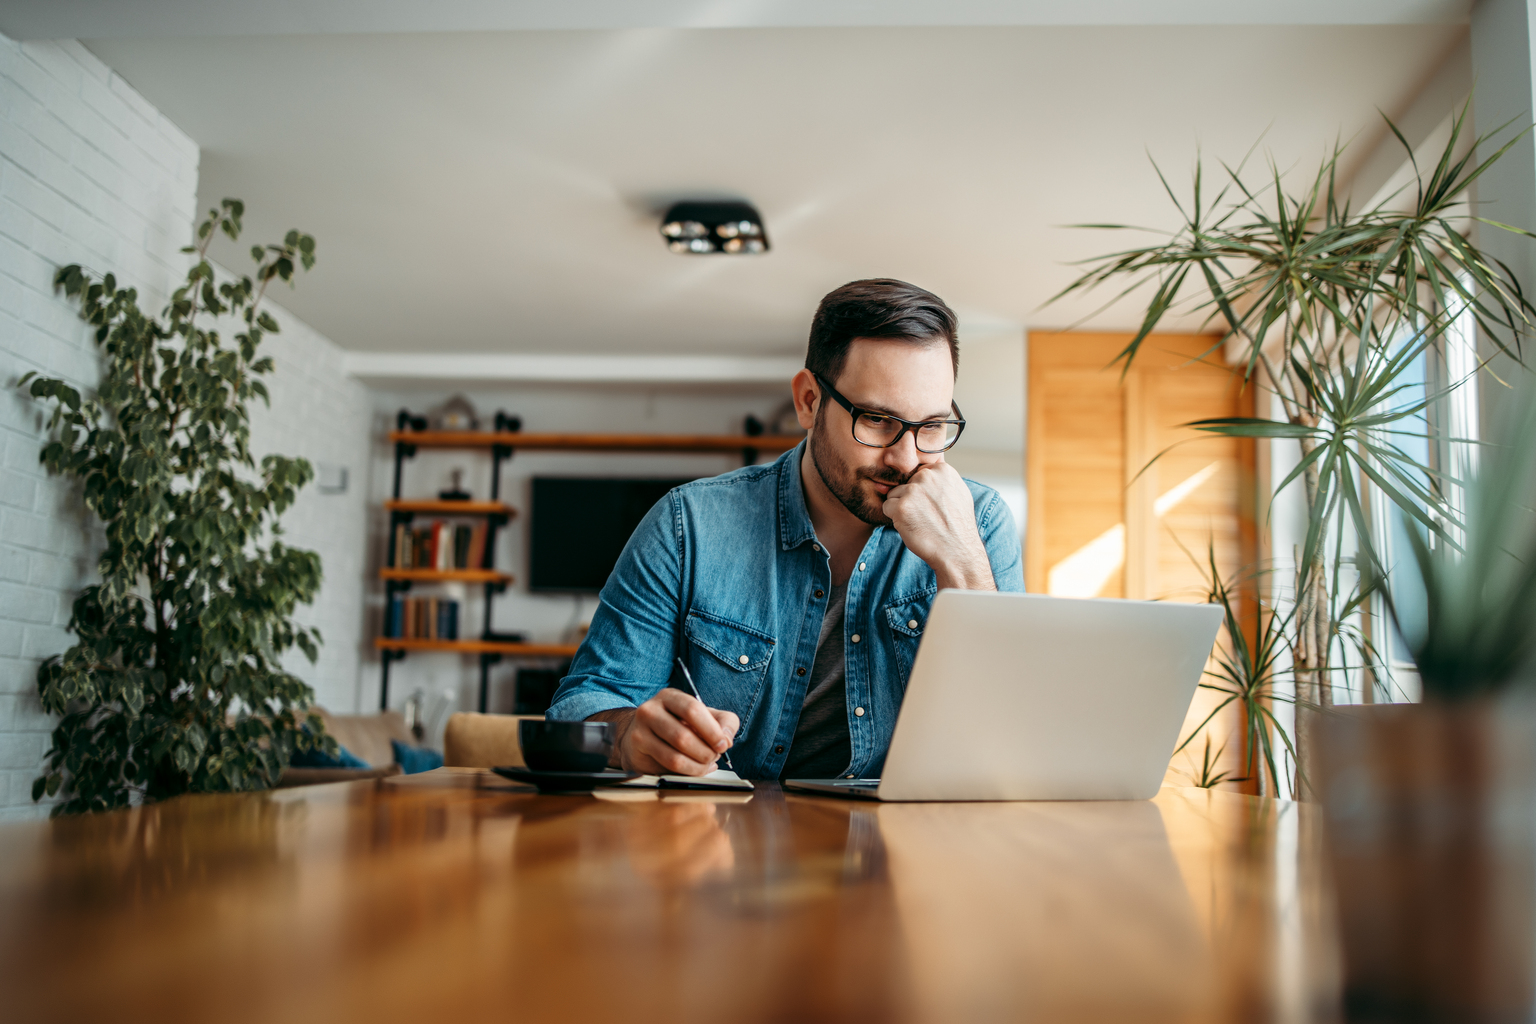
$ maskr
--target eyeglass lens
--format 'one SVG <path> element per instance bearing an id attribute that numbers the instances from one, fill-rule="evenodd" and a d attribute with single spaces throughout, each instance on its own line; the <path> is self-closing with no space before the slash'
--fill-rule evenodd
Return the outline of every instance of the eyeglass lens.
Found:
<path id="1" fill-rule="evenodd" d="M 902 423 L 891 417 L 862 412 L 854 422 L 854 437 L 863 444 L 879 447 L 889 446 L 902 429 Z M 953 445 L 959 434 L 959 425 L 955 423 L 935 422 L 922 425 L 914 430 L 916 446 L 920 452 L 933 453 L 942 451 Z"/>

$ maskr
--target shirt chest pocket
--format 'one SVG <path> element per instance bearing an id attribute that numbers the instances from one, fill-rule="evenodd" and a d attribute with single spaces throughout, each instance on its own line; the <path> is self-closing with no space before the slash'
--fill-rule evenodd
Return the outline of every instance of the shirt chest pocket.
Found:
<path id="1" fill-rule="evenodd" d="M 739 623 L 695 611 L 689 613 L 685 625 L 685 635 L 688 641 L 688 663 L 695 682 L 705 703 L 714 708 L 733 711 L 740 719 L 742 728 L 737 737 L 744 735 L 761 694 L 775 647 L 775 640 L 766 634 Z"/>
<path id="2" fill-rule="evenodd" d="M 898 670 L 903 686 L 910 673 L 936 590 L 936 589 L 898 599 L 886 605 L 885 610 L 886 623 L 892 633 L 892 642 Z"/>

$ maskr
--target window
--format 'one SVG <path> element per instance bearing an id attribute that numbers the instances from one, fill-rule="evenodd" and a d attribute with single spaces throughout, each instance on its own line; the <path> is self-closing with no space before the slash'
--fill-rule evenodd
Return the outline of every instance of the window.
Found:
<path id="1" fill-rule="evenodd" d="M 1465 482 L 1476 468 L 1478 417 L 1476 322 L 1470 310 L 1458 313 L 1438 346 L 1427 349 L 1417 357 L 1401 379 L 1408 386 L 1391 400 L 1398 409 L 1419 404 L 1439 394 L 1422 413 L 1402 422 L 1390 438 L 1406 455 L 1430 469 L 1450 509 L 1458 522 L 1466 511 Z M 1407 532 L 1410 528 L 1397 506 L 1378 489 L 1372 489 L 1372 509 L 1379 553 L 1389 572 L 1391 598 L 1401 621 L 1410 633 L 1425 620 L 1426 606 L 1424 591 L 1411 565 L 1413 557 Z M 1388 614 L 1385 600 L 1378 595 L 1371 604 L 1372 632 L 1385 677 L 1376 680 L 1374 698 L 1378 701 L 1417 701 L 1420 695 L 1419 680 L 1406 642 Z M 1459 527 L 1446 521 L 1447 533 L 1459 542 Z M 1431 475 L 1420 474 L 1420 484 L 1430 490 Z"/>

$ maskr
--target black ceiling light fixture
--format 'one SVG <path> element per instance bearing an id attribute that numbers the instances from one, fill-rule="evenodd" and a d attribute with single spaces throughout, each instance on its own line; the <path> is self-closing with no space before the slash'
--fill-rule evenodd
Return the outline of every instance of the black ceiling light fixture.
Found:
<path id="1" fill-rule="evenodd" d="M 671 252 L 685 254 L 758 254 L 768 251 L 769 247 L 761 216 L 755 208 L 746 202 L 683 201 L 672 204 L 662 219 L 661 230 Z"/>

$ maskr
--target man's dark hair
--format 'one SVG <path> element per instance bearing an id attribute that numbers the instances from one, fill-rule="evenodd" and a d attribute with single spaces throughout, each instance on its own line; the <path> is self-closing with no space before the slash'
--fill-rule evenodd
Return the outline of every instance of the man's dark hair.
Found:
<path id="1" fill-rule="evenodd" d="M 914 285 L 894 279 L 870 279 L 848 283 L 823 297 L 812 323 L 805 366 L 834 384 L 844 367 L 851 342 L 858 338 L 887 338 L 919 343 L 934 343 L 941 339 L 949 345 L 954 372 L 958 374 L 957 318 L 954 313 L 938 296 Z"/>

